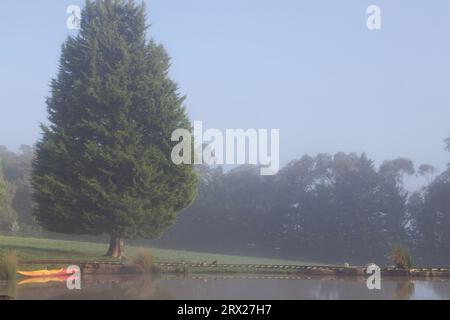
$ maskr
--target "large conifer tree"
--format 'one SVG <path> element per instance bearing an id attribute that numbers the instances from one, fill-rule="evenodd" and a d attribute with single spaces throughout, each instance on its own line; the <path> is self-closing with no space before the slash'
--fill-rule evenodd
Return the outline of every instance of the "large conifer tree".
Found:
<path id="1" fill-rule="evenodd" d="M 67 40 L 62 49 L 59 72 L 56 79 L 51 84 L 51 96 L 47 101 L 50 125 L 42 126 L 43 138 L 38 144 L 33 169 L 34 198 L 37 204 L 34 213 L 38 222 L 48 230 L 72 234 L 110 234 L 111 240 L 108 256 L 121 257 L 123 253 L 123 239 L 156 238 L 173 223 L 178 212 L 189 205 L 195 197 L 197 178 L 193 167 L 188 165 L 176 166 L 170 157 L 174 143 L 170 140 L 172 132 L 178 128 L 191 129 L 190 123 L 183 106 L 184 98 L 179 95 L 177 86 L 168 76 L 170 60 L 162 46 L 146 40 L 145 7 L 130 1 L 120 0 L 86 1 L 79 34 Z"/>

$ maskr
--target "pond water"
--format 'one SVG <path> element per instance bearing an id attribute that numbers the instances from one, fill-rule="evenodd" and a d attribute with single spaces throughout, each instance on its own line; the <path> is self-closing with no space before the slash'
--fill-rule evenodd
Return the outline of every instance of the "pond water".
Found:
<path id="1" fill-rule="evenodd" d="M 205 275 L 175 276 L 165 275 L 161 276 L 88 276 L 82 278 L 81 285 L 81 290 L 69 290 L 65 281 L 52 281 L 37 283 L 27 281 L 17 282 L 0 282 L 0 295 L 7 295 L 17 299 L 36 300 L 63 300 L 67 299 L 100 300 L 104 299 L 123 300 L 135 299 L 166 300 L 174 299 L 187 300 L 266 300 L 274 299 L 293 300 L 330 299 L 450 299 L 450 279 L 432 280 L 413 280 L 393 278 L 383 278 L 380 290 L 371 290 L 367 289 L 365 278 L 307 277 L 285 277 L 277 275 Z"/>

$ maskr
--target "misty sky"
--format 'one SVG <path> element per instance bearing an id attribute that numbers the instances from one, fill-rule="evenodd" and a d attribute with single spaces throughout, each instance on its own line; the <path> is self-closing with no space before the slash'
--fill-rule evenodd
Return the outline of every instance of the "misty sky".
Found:
<path id="1" fill-rule="evenodd" d="M 151 36 L 164 44 L 173 59 L 172 75 L 188 98 L 186 104 L 192 120 L 203 120 L 205 128 L 279 128 L 281 132 L 281 165 L 306 153 L 366 151 L 376 162 L 401 156 L 411 158 L 417 164 L 425 162 L 444 168 L 450 157 L 444 150 L 443 139 L 450 134 L 450 0 L 424 1 L 336 0 L 279 0 L 147 0 Z M 50 79 L 56 75 L 61 45 L 71 33 L 66 27 L 68 5 L 85 3 L 77 0 L 2 0 L 0 4 L 0 144 L 15 150 L 22 144 L 34 144 L 40 136 L 39 123 L 46 121 L 45 97 L 48 96 Z M 369 31 L 366 27 L 366 8 L 372 4 L 380 5 L 382 12 L 382 31 Z"/>

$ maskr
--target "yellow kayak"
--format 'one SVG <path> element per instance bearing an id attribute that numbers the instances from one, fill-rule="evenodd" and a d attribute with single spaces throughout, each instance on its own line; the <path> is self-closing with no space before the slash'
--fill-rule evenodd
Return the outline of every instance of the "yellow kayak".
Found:
<path id="1" fill-rule="evenodd" d="M 18 283 L 19 285 L 38 284 L 46 284 L 50 282 L 62 282 L 66 281 L 67 277 L 57 276 L 53 276 L 55 277 L 39 277 L 27 278 L 23 280 L 22 280 Z"/>
<path id="2" fill-rule="evenodd" d="M 67 276 L 67 269 L 61 268 L 63 269 L 53 270 L 47 270 L 27 271 L 18 271 L 17 273 L 23 276 L 28 277 L 46 277 L 63 276 Z"/>

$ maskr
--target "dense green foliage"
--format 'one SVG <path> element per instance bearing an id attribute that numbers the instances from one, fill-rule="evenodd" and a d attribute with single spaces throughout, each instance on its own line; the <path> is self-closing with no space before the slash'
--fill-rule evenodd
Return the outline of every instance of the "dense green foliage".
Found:
<path id="1" fill-rule="evenodd" d="M 32 195 L 30 178 L 31 172 L 31 165 L 33 154 L 33 148 L 24 145 L 19 148 L 19 153 L 9 152 L 6 147 L 0 146 L 0 152 L 1 166 L 6 183 L 5 187 L 7 192 L 6 204 L 3 208 L 3 212 L 8 212 L 8 216 L 13 218 L 14 221 L 9 221 L 9 226 L 14 225 L 17 220 L 20 224 L 20 230 L 25 231 L 33 229 L 37 229 L 34 218 L 32 216 Z"/>
<path id="2" fill-rule="evenodd" d="M 450 243 L 450 164 L 447 169 L 438 176 L 426 187 L 418 191 L 411 195 L 409 203 L 409 210 L 415 226 L 414 233 L 412 236 L 414 243 L 418 247 L 422 257 L 427 261 L 435 261 L 446 257 L 448 262 Z M 446 147 L 450 152 L 450 145 Z M 450 143 L 450 138 L 446 140 Z"/>
<path id="3" fill-rule="evenodd" d="M 170 156 L 173 144 L 170 139 L 173 131 L 179 128 L 191 129 L 190 123 L 183 106 L 183 98 L 178 93 L 177 85 L 168 77 L 169 59 L 162 46 L 146 40 L 145 8 L 124 0 L 107 0 L 103 1 L 87 1 L 83 12 L 80 31 L 77 36 L 69 38 L 63 47 L 58 77 L 51 84 L 51 97 L 47 100 L 50 126 L 42 126 L 43 138 L 37 145 L 32 179 L 36 204 L 34 213 L 39 224 L 51 231 L 73 234 L 107 234 L 117 238 L 156 238 L 175 221 L 177 213 L 194 201 L 197 178 L 193 167 L 186 165 L 177 166 L 172 163 Z"/>
<path id="4" fill-rule="evenodd" d="M 161 244 L 204 250 L 220 250 L 232 253 L 258 254 L 332 262 L 344 262 L 365 263 L 369 261 L 388 264 L 392 246 L 399 243 L 408 248 L 418 265 L 448 265 L 450 259 L 450 168 L 435 177 L 437 170 L 428 164 L 418 166 L 416 174 L 425 178 L 426 185 L 417 192 L 408 192 L 403 185 L 403 178 L 416 172 L 412 162 L 403 158 L 384 162 L 378 168 L 364 155 L 338 153 L 333 156 L 324 153 L 315 157 L 305 156 L 288 164 L 276 177 L 260 177 L 256 167 L 243 166 L 226 173 L 219 168 L 213 169 L 204 167 L 200 168 L 202 178 L 198 200 L 181 217 L 179 222 L 164 238 Z M 204 230 L 201 234 L 189 232 L 196 227 Z"/>
<path id="5" fill-rule="evenodd" d="M 396 267 L 401 269 L 408 270 L 412 268 L 413 264 L 412 259 L 410 255 L 405 248 L 398 244 L 394 245 L 391 252 L 391 257 L 390 255 L 391 260 L 395 266 Z"/>
<path id="6" fill-rule="evenodd" d="M 342 261 L 386 261 L 393 243 L 408 241 L 406 208 L 408 195 L 402 184 L 402 175 L 415 173 L 412 162 L 405 159 L 386 161 L 377 170 L 371 160 L 364 155 L 338 153 L 333 156 L 324 153 L 314 157 L 306 156 L 287 165 L 277 176 L 265 177 L 259 175 L 258 168 L 250 166 L 239 167 L 225 174 L 219 169 L 201 168 L 203 177 L 197 202 L 181 216 L 179 223 L 168 233 L 164 240 L 173 244 L 209 250 L 221 249 L 231 253 L 243 252 L 254 254 L 278 255 L 282 257 L 316 259 L 321 257 L 331 262 Z M 194 228 L 202 229 L 202 233 L 191 233 Z"/>
<path id="7" fill-rule="evenodd" d="M 16 279 L 16 274 L 18 263 L 17 258 L 15 252 L 11 252 L 1 253 L 0 251 L 0 281 L 5 281 L 12 280 Z"/>
<path id="8" fill-rule="evenodd" d="M 136 254 L 133 258 L 132 265 L 140 269 L 143 273 L 151 272 L 153 268 L 153 256 L 150 250 L 142 250 Z"/>
<path id="9" fill-rule="evenodd" d="M 4 224 L 5 217 L 4 212 L 4 210 L 6 202 L 6 198 L 7 188 L 6 182 L 3 177 L 1 162 L 0 161 L 0 229 Z M 1 161 L 1 157 L 0 160 Z"/>
<path id="10" fill-rule="evenodd" d="M 256 167 L 243 166 L 226 173 L 219 168 L 199 167 L 200 183 L 197 201 L 181 215 L 178 222 L 158 244 L 183 249 L 240 254 L 276 256 L 294 259 L 306 259 L 320 261 L 365 263 L 369 261 L 389 263 L 392 245 L 402 243 L 412 255 L 417 265 L 450 264 L 450 256 L 447 252 L 450 245 L 450 170 L 446 170 L 434 177 L 436 170 L 427 164 L 418 166 L 417 175 L 427 175 L 427 185 L 417 192 L 409 193 L 403 188 L 401 176 L 412 173 L 412 163 L 404 159 L 385 162 L 377 169 L 367 157 L 341 153 L 334 156 L 324 154 L 316 157 L 306 156 L 289 164 L 275 177 L 261 177 Z M 22 152 L 13 157 L 14 153 L 10 153 L 9 170 L 5 177 L 12 177 L 11 173 L 26 165 L 22 164 L 25 158 Z M 21 203 L 22 196 L 16 192 L 13 203 Z M 19 225 L 23 228 L 22 215 L 18 210 Z M 13 180 L 8 180 L 9 184 L 14 184 Z M 356 261 L 351 258 L 361 256 Z M 8 225 L 2 228 L 8 230 Z"/>
<path id="11" fill-rule="evenodd" d="M 12 206 L 16 191 L 16 186 L 4 178 L 3 171 L 4 171 L 0 156 L 0 230 L 18 231 L 17 216 L 15 211 Z"/>
<path id="12" fill-rule="evenodd" d="M 6 182 L 3 177 L 3 172 L 1 162 L 1 157 L 0 159 L 0 207 L 1 209 L 4 205 L 6 201 L 5 199 L 6 197 Z"/>

